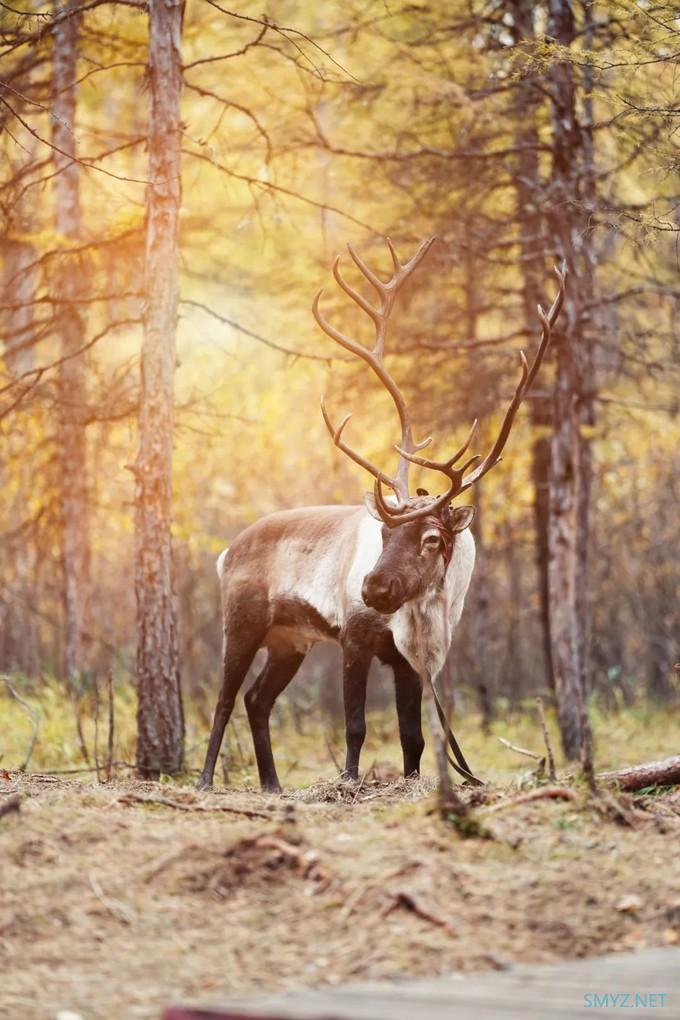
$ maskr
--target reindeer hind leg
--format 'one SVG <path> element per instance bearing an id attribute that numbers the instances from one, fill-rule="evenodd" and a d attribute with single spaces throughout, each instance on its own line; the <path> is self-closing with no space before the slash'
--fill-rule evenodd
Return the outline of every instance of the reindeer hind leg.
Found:
<path id="1" fill-rule="evenodd" d="M 249 593 L 235 604 L 225 607 L 224 620 L 223 680 L 215 711 L 204 767 L 197 785 L 199 789 L 208 789 L 212 786 L 215 767 L 226 727 L 233 710 L 235 700 L 257 651 L 263 643 L 268 625 L 266 600 Z"/>
<path id="2" fill-rule="evenodd" d="M 357 782 L 360 755 L 366 734 L 365 708 L 367 680 L 369 670 L 373 656 L 372 648 L 367 649 L 352 639 L 343 642 L 343 691 L 345 718 L 346 752 L 345 778 Z"/>
<path id="3" fill-rule="evenodd" d="M 272 750 L 269 723 L 271 711 L 277 698 L 292 680 L 305 657 L 303 653 L 289 647 L 269 649 L 266 663 L 256 680 L 244 696 L 251 729 L 261 786 L 265 792 L 280 792 L 281 788 L 277 774 Z"/>

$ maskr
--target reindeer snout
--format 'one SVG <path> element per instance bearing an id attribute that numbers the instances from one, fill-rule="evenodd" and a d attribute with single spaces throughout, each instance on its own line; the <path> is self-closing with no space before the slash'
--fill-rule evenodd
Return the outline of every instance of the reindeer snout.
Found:
<path id="1" fill-rule="evenodd" d="M 403 592 L 400 580 L 396 577 L 383 576 L 368 574 L 364 580 L 362 587 L 362 597 L 365 604 L 369 607 L 383 613 L 391 613 L 396 611 L 403 602 Z"/>

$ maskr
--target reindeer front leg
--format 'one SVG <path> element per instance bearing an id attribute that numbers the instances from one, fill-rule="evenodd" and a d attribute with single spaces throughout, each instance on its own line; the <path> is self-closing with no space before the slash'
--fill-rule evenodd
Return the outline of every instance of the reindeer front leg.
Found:
<path id="1" fill-rule="evenodd" d="M 419 675 L 402 656 L 397 653 L 397 658 L 393 664 L 394 679 L 400 738 L 403 753 L 404 777 L 420 773 L 420 763 L 424 747 L 421 716 L 422 684 Z"/>
<path id="2" fill-rule="evenodd" d="M 368 673 L 373 656 L 373 647 L 366 644 L 365 636 L 355 632 L 351 627 L 343 636 L 342 643 L 343 657 L 343 689 L 345 718 L 346 752 L 345 777 L 357 782 L 360 754 L 366 733 L 365 710 L 367 679 Z"/>

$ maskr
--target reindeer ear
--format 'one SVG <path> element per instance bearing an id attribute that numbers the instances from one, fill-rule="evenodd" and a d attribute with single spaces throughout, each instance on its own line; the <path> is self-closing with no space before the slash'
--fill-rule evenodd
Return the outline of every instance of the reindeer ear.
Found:
<path id="1" fill-rule="evenodd" d="M 382 519 L 379 514 L 376 505 L 374 495 L 371 491 L 364 494 L 364 505 L 368 513 L 376 520 L 382 523 Z"/>
<path id="2" fill-rule="evenodd" d="M 453 534 L 463 531 L 470 526 L 474 518 L 476 510 L 474 506 L 462 506 L 460 507 L 449 507 L 445 516 L 444 521 L 446 525 Z"/>

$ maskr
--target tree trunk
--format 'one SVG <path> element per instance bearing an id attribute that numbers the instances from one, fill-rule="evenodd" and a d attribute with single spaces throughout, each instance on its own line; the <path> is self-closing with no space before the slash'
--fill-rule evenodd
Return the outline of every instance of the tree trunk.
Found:
<path id="1" fill-rule="evenodd" d="M 483 730 L 488 733 L 493 719 L 493 691 L 495 686 L 489 651 L 491 638 L 489 585 L 490 581 L 484 538 L 484 499 L 482 487 L 476 486 L 473 493 L 476 512 L 471 528 L 475 542 L 475 571 L 472 591 L 473 611 L 470 615 L 475 653 L 472 659 L 471 667 L 479 696 Z M 471 341 L 477 338 L 478 329 L 479 279 L 480 266 L 474 251 L 471 247 L 463 249 L 463 261 L 465 276 L 465 336 Z M 464 232 L 467 237 L 474 225 L 467 218 L 464 222 Z M 483 446 L 487 437 L 483 434 L 477 436 Z"/>
<path id="2" fill-rule="evenodd" d="M 576 599 L 578 522 L 579 426 L 572 377 L 568 333 L 558 335 L 557 363 L 554 399 L 555 426 L 551 444 L 551 460 L 549 522 L 549 584 L 551 651 L 558 707 L 558 715 L 564 751 L 568 758 L 578 757 L 582 740 L 580 706 L 582 693 L 581 680 L 579 620 Z"/>
<path id="3" fill-rule="evenodd" d="M 3 515 L 6 528 L 2 543 L 4 592 L 0 598 L 0 668 L 20 670 L 29 675 L 35 673 L 38 667 L 35 617 L 26 608 L 31 604 L 35 583 L 35 542 L 27 540 L 21 529 L 28 519 L 25 492 L 30 490 L 32 468 L 25 454 L 23 429 L 19 426 L 4 437 L 0 454 L 0 490 L 3 494 Z M 20 201 L 12 204 L 6 235 L 2 242 L 2 304 L 7 306 L 2 315 L 3 366 L 6 374 L 17 377 L 34 368 L 33 333 L 35 329 L 34 303 L 38 275 L 35 264 L 37 254 L 34 245 L 24 239 L 31 229 L 28 203 Z M 14 485 L 9 484 L 15 472 Z"/>
<path id="4" fill-rule="evenodd" d="M 14 238 L 10 235 L 4 241 L 2 301 L 4 305 L 20 306 L 7 309 L 3 314 L 3 337 L 4 347 L 3 358 L 7 371 L 16 377 L 34 368 L 34 348 L 31 342 L 34 322 L 34 305 L 30 303 L 35 296 L 37 274 L 33 265 L 36 259 L 36 250 L 32 244 Z"/>
<path id="5" fill-rule="evenodd" d="M 505 529 L 506 540 L 505 557 L 507 580 L 509 618 L 508 622 L 506 663 L 506 691 L 514 708 L 519 705 L 524 694 L 524 678 L 522 664 L 523 634 L 523 606 L 521 576 L 522 561 L 518 551 L 519 536 L 513 524 L 508 522 Z"/>
<path id="6" fill-rule="evenodd" d="M 524 284 L 522 296 L 525 327 L 530 334 L 538 327 L 537 306 L 543 299 L 545 283 L 542 198 L 538 156 L 537 106 L 541 96 L 535 89 L 535 78 L 525 75 L 518 84 L 515 92 L 518 124 L 517 143 L 520 147 L 514 178 L 519 234 L 519 243 Z M 540 622 L 545 673 L 548 688 L 555 689 L 550 641 L 548 562 L 550 443 L 548 436 L 552 420 L 550 397 L 533 390 L 530 403 L 531 420 L 535 436 L 532 451 L 532 480 L 534 491 L 534 518 L 536 563 L 538 578 Z M 512 8 L 516 44 L 534 41 L 533 20 L 535 5 L 531 0 L 514 0 Z"/>
<path id="7" fill-rule="evenodd" d="M 84 326 L 78 304 L 55 305 L 56 329 L 61 341 L 61 355 L 68 358 L 61 366 L 59 378 L 59 399 L 58 448 L 65 616 L 65 669 L 69 678 L 87 666 L 89 634 L 90 569 L 89 510 L 86 437 L 83 415 L 85 404 L 85 364 L 82 356 L 73 356 L 84 345 Z M 56 175 L 54 180 L 55 224 L 59 241 L 70 248 L 80 237 L 79 165 L 68 157 L 75 154 L 75 93 L 73 84 L 77 76 L 78 0 L 69 0 L 65 8 L 74 10 L 73 15 L 59 20 L 54 30 L 52 140 L 59 152 L 54 153 Z M 78 262 L 73 256 L 65 255 L 60 259 L 53 285 L 60 299 L 73 300 L 79 296 L 80 274 Z"/>
<path id="8" fill-rule="evenodd" d="M 171 543 L 173 412 L 175 356 L 178 297 L 178 224 L 181 193 L 181 45 L 183 0 L 151 0 L 149 7 L 149 73 L 150 103 L 148 136 L 150 184 L 147 193 L 144 338 L 142 356 L 142 387 L 139 420 L 139 448 L 135 467 L 136 503 L 135 587 L 137 604 L 137 730 L 137 766 L 143 777 L 180 773 L 184 764 L 184 722 L 179 673 L 179 658 Z"/>
<path id="9" fill-rule="evenodd" d="M 551 454 L 548 540 L 549 544 L 549 588 L 551 651 L 563 748 L 568 758 L 578 758 L 583 738 L 583 638 L 578 601 L 580 559 L 579 546 L 588 539 L 580 530 L 585 520 L 581 486 L 579 399 L 582 387 L 579 371 L 579 352 L 582 346 L 581 259 L 575 245 L 582 242 L 579 184 L 582 140 L 576 117 L 573 69 L 570 63 L 556 59 L 550 68 L 548 79 L 551 108 L 553 158 L 548 220 L 558 252 L 566 258 L 570 273 L 560 330 L 555 337 L 556 357 Z M 562 46 L 569 47 L 575 35 L 573 14 L 568 0 L 550 0 L 548 34 Z"/>
<path id="10" fill-rule="evenodd" d="M 582 248 L 583 270 L 580 282 L 581 305 L 585 307 L 584 328 L 577 353 L 581 383 L 579 407 L 580 415 L 580 461 L 578 566 L 576 600 L 581 642 L 581 686 L 586 697 L 591 691 L 591 675 L 592 613 L 590 587 L 590 553 L 591 509 L 595 474 L 593 464 L 592 435 L 596 420 L 595 394 L 596 390 L 594 339 L 593 317 L 597 314 L 595 307 L 595 283 L 597 263 L 593 227 L 596 205 L 596 174 L 593 126 L 594 122 L 593 98 L 594 76 L 593 68 L 586 59 L 582 72 L 584 91 L 582 106 L 581 139 L 583 154 L 583 196 L 581 204 L 583 227 Z M 586 54 L 593 49 L 594 24 L 591 4 L 583 4 Z"/>
<path id="11" fill-rule="evenodd" d="M 486 550 L 484 538 L 484 506 L 483 487 L 477 486 L 474 490 L 474 496 L 476 512 L 472 525 L 472 529 L 476 548 L 475 554 L 474 611 L 471 615 L 471 622 L 475 652 L 472 658 L 472 668 L 475 672 L 476 684 L 479 700 L 482 730 L 486 733 L 490 733 L 495 714 L 494 709 L 494 699 L 495 685 L 491 667 L 490 645 L 491 641 L 489 622 L 490 613 L 489 584 Z"/>

